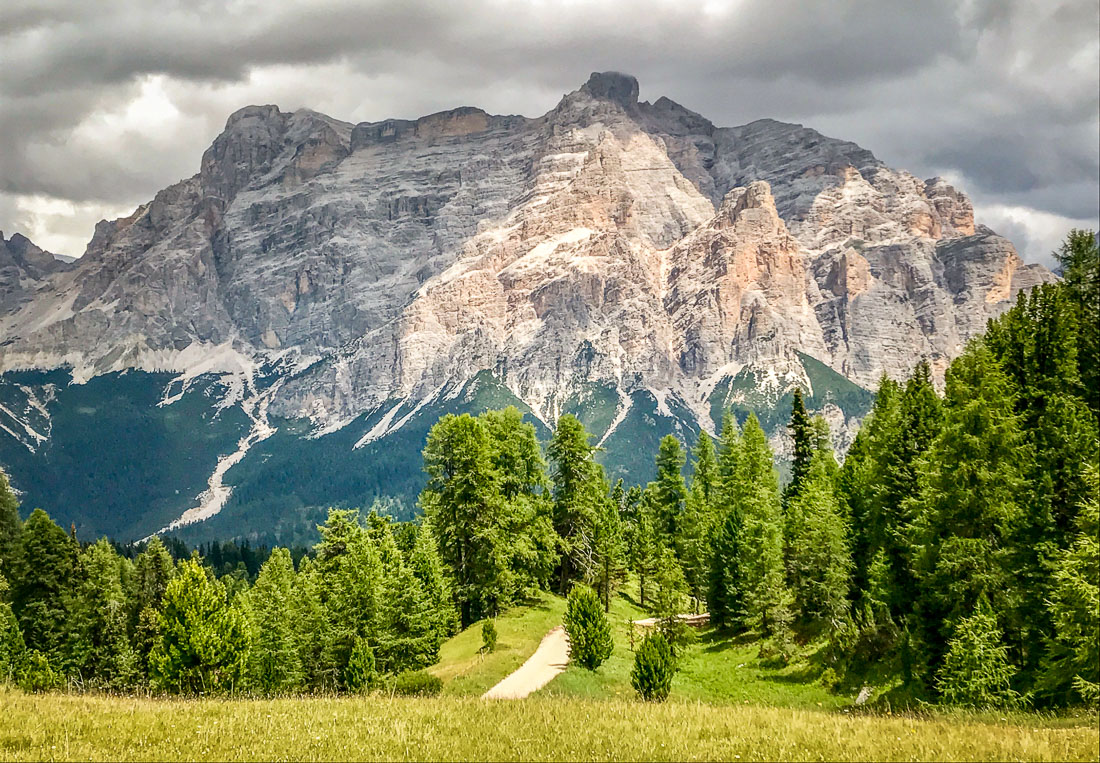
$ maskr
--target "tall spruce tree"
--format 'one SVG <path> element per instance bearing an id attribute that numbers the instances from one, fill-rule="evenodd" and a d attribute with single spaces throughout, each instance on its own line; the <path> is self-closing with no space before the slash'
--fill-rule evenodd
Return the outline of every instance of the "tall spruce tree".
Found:
<path id="1" fill-rule="evenodd" d="M 75 584 L 76 561 L 79 547 L 42 509 L 35 509 L 24 524 L 11 574 L 12 607 L 21 628 L 27 648 L 41 652 L 55 665 L 61 664 L 65 629 Z"/>
<path id="2" fill-rule="evenodd" d="M 784 504 L 797 496 L 809 472 L 814 452 L 814 436 L 812 422 L 804 404 L 802 390 L 797 387 L 793 390 L 792 410 L 788 430 L 793 442 L 793 455 L 791 469 L 791 479 L 784 493 Z"/>
<path id="3" fill-rule="evenodd" d="M 597 449 L 589 442 L 590 436 L 580 421 L 569 413 L 560 418 L 548 449 L 552 470 L 554 527 L 561 539 L 563 550 L 559 575 L 559 593 L 565 594 L 573 579 L 591 579 L 596 562 L 595 539 L 602 502 L 606 495 L 606 486 L 601 467 L 593 460 Z"/>
<path id="4" fill-rule="evenodd" d="M 678 535 L 687 492 L 682 472 L 686 459 L 680 442 L 674 435 L 666 435 L 660 442 L 656 462 L 656 478 L 652 486 L 653 499 L 657 512 L 657 529 L 670 545 Z"/>
<path id="5" fill-rule="evenodd" d="M 592 582 L 603 603 L 605 611 L 609 612 L 612 594 L 619 584 L 625 579 L 627 566 L 627 550 L 622 521 L 620 515 L 619 504 L 610 497 L 605 497 L 597 503 L 597 514 L 594 539 L 594 547 L 595 565 L 592 576 Z"/>
<path id="6" fill-rule="evenodd" d="M 920 589 L 920 621 L 930 671 L 938 671 L 944 651 L 958 624 L 976 610 L 980 598 L 985 597 L 997 613 L 1010 613 L 1017 593 L 1007 566 L 1011 554 L 1010 541 L 1023 513 L 1018 501 L 1025 492 L 1024 474 L 1029 453 L 1019 429 L 1012 386 L 984 344 L 975 341 L 949 368 L 946 378 L 945 417 L 942 431 L 932 445 L 920 471 L 920 494 L 915 507 L 919 512 L 914 529 Z"/>
<path id="7" fill-rule="evenodd" d="M 847 531 L 836 494 L 835 480 L 836 464 L 823 419 L 819 417 L 813 422 L 818 435 L 815 439 L 815 449 L 809 470 L 804 475 L 801 487 L 788 503 L 786 519 L 788 576 L 796 609 L 802 620 L 815 625 L 840 624 L 848 609 L 848 589 L 851 561 L 847 540 Z"/>
<path id="8" fill-rule="evenodd" d="M 732 499 L 740 515 L 740 535 L 737 545 L 738 597 L 741 601 L 743 614 L 737 624 L 767 636 L 780 636 L 789 619 L 788 594 L 784 580 L 783 549 L 783 521 L 777 475 L 773 464 L 773 455 L 764 432 L 754 414 L 750 414 L 742 431 L 738 468 Z"/>
<path id="9" fill-rule="evenodd" d="M 421 583 L 404 562 L 388 524 L 383 524 L 378 533 L 377 546 L 382 566 L 381 597 L 379 603 L 379 619 L 373 644 L 374 654 L 378 671 L 385 673 L 396 673 L 423 668 L 437 661 L 442 638 L 435 625 L 431 604 Z"/>
<path id="10" fill-rule="evenodd" d="M 1094 415 L 1100 421 L 1100 250 L 1096 231 L 1073 229 L 1054 256 L 1061 267 L 1066 290 L 1077 307 L 1079 316 L 1078 357 L 1079 374 L 1084 390 L 1084 396 Z"/>
<path id="11" fill-rule="evenodd" d="M 713 504 L 717 499 L 720 488 L 720 478 L 714 441 L 706 431 L 700 430 L 696 445 L 693 450 L 692 485 L 698 484 L 703 500 L 709 505 Z"/>
<path id="12" fill-rule="evenodd" d="M 1054 586 L 1049 602 L 1054 630 L 1049 640 L 1039 687 L 1042 696 L 1059 704 L 1070 704 L 1080 700 L 1095 707 L 1100 703 L 1100 645 L 1096 636 L 1100 630 L 1100 484 L 1094 464 L 1086 467 L 1086 481 L 1091 493 L 1084 501 L 1077 519 L 1078 533 L 1071 547 L 1063 552 L 1054 574 Z"/>
<path id="13" fill-rule="evenodd" d="M 128 563 L 118 555 L 107 539 L 101 539 L 80 553 L 77 566 L 77 581 L 68 610 L 63 664 L 67 672 L 80 678 L 86 685 L 119 690 L 130 688 L 137 683 L 140 661 L 131 644 L 128 632 L 127 604 L 123 586 L 123 566 Z"/>
<path id="14" fill-rule="evenodd" d="M 434 626 L 441 639 L 445 639 L 457 633 L 459 625 L 458 615 L 453 602 L 450 582 L 439 556 L 434 536 L 430 524 L 426 523 L 419 527 L 409 561 L 409 567 L 420 582 L 433 611 Z"/>
<path id="15" fill-rule="evenodd" d="M 296 574 L 289 550 L 276 547 L 261 567 L 255 583 L 247 595 L 246 613 L 248 617 L 251 634 L 251 644 L 247 665 L 248 683 L 253 689 L 266 694 L 292 691 L 300 685 L 304 674 L 301 662 L 301 652 L 298 640 L 300 627 L 293 604 Z"/>
<path id="16" fill-rule="evenodd" d="M 0 574 L 10 578 L 13 574 L 15 558 L 19 545 L 19 540 L 22 529 L 22 523 L 19 513 L 19 503 L 11 487 L 6 473 L 0 468 Z"/>
<path id="17" fill-rule="evenodd" d="M 542 480 L 532 478 L 534 430 L 513 414 L 477 418 L 467 415 L 442 417 L 431 429 L 423 454 L 428 480 L 419 500 L 437 541 L 440 558 L 450 570 L 461 622 L 464 626 L 492 614 L 547 582 L 556 559 L 557 549 L 548 506 L 538 487 Z M 520 463 L 523 476 L 502 479 L 501 469 Z"/>

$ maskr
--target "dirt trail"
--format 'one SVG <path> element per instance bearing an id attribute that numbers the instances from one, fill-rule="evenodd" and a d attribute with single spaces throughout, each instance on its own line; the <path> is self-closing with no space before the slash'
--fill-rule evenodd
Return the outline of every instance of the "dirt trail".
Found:
<path id="1" fill-rule="evenodd" d="M 481 699 L 522 699 L 544 686 L 565 669 L 568 663 L 569 649 L 568 638 L 563 627 L 559 625 L 546 634 L 535 652 L 522 666 L 502 680 L 483 695 Z"/>

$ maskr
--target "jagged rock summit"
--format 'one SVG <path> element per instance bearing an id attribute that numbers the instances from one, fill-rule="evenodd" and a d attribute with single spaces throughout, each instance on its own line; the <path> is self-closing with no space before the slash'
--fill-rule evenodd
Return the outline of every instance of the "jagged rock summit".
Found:
<path id="1" fill-rule="evenodd" d="M 100 223 L 83 257 L 72 266 L 34 267 L 0 246 L 0 371 L 65 368 L 76 382 L 134 369 L 174 375 L 179 386 L 204 376 L 223 379 L 222 407 L 244 406 L 252 436 L 295 424 L 302 436 L 317 439 L 347 430 L 358 449 L 383 439 L 491 384 L 496 400 L 516 402 L 548 426 L 564 411 L 580 411 L 610 452 L 619 428 L 634 426 L 687 433 L 712 425 L 721 407 L 774 408 L 796 383 L 816 393 L 842 447 L 862 410 L 842 405 L 841 386 L 868 389 L 883 372 L 900 378 L 923 356 L 939 370 L 1022 290 L 1053 277 L 1042 267 L 1023 264 L 1010 242 L 974 222 L 970 200 L 938 177 L 926 181 L 886 166 L 865 149 L 800 126 L 767 120 L 724 129 L 667 98 L 641 102 L 635 77 L 598 72 L 542 117 L 496 116 L 470 106 L 411 120 L 388 120 L 352 125 L 308 110 L 286 113 L 271 105 L 241 108 L 202 157 L 199 173 L 162 191 L 127 218 Z"/>

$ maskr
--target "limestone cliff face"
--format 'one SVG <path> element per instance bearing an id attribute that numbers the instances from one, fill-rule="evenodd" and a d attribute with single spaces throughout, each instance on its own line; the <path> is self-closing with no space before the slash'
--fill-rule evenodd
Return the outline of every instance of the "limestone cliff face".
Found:
<path id="1" fill-rule="evenodd" d="M 238 110 L 202 158 L 199 174 L 166 189 L 128 218 L 99 224 L 84 256 L 73 266 L 36 267 L 0 245 L 0 369 L 72 365 L 82 377 L 112 369 L 239 371 L 282 359 L 269 410 L 330 429 L 393 401 L 417 401 L 488 369 L 544 420 L 555 418 L 564 399 L 588 384 L 674 396 L 703 419 L 714 386 L 748 368 L 806 380 L 799 354 L 814 357 L 864 387 L 883 373 L 902 377 L 924 355 L 940 370 L 1016 293 L 1054 276 L 1021 261 L 1010 243 L 975 223 L 967 196 L 938 179 L 925 181 L 887 167 L 866 150 L 795 125 L 765 120 L 723 129 L 666 98 L 639 103 L 636 79 L 604 72 L 593 77 L 542 117 L 493 116 L 471 107 L 420 118 L 350 125 L 307 110 L 287 114 L 270 105 Z"/>

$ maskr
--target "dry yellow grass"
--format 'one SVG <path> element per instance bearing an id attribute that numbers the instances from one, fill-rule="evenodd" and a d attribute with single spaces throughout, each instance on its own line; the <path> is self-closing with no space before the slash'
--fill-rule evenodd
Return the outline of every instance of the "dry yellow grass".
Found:
<path id="1" fill-rule="evenodd" d="M 395 760 L 980 760 L 1097 760 L 1098 731 L 1093 718 L 1049 719 L 1018 715 L 1005 720 L 959 716 L 930 718 L 877 717 L 753 706 L 721 706 L 682 702 L 654 706 L 626 700 L 598 701 L 561 698 L 536 698 L 515 702 L 485 702 L 470 698 L 411 699 L 382 697 L 255 700 L 169 700 L 66 695 L 29 695 L 0 690 L 0 758 L 7 760 L 290 760 L 390 759 Z"/>

